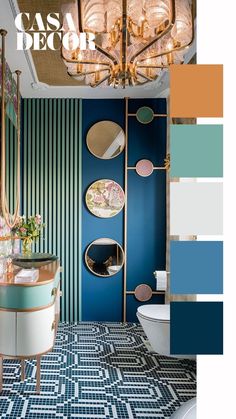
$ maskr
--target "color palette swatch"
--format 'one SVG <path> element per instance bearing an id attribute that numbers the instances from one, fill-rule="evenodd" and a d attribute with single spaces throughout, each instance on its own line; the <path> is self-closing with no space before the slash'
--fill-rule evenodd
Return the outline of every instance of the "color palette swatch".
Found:
<path id="1" fill-rule="evenodd" d="M 223 354 L 223 302 L 172 302 L 170 305 L 170 351 L 172 355 L 177 354 L 187 355 L 206 354 Z"/>
<path id="2" fill-rule="evenodd" d="M 170 125 L 170 144 L 171 166 L 171 177 L 216 177 L 218 178 L 223 176 L 223 125 Z"/>
<path id="3" fill-rule="evenodd" d="M 181 296 L 197 294 L 223 294 L 223 242 L 206 240 L 182 241 L 181 236 L 218 236 L 223 234 L 223 183 L 218 179 L 223 177 L 223 125 L 189 125 L 187 120 L 183 125 L 178 124 L 170 126 L 170 176 L 173 180 L 170 184 L 170 235 L 179 237 L 179 241 L 175 240 L 170 242 L 170 292 L 173 296 L 178 294 L 178 302 L 171 302 L 170 346 L 172 355 L 219 354 L 223 354 L 223 302 L 211 302 L 181 301 Z M 170 117 L 183 119 L 205 117 L 223 117 L 223 65 L 171 65 L 170 70 Z"/>
<path id="4" fill-rule="evenodd" d="M 223 65 L 187 65 L 170 65 L 170 116 L 180 118 L 214 117 L 223 117 Z"/>
<path id="5" fill-rule="evenodd" d="M 174 182 L 170 184 L 170 235 L 222 235 L 223 231 L 223 184 L 218 182 L 214 183 L 209 182 L 203 183 L 190 182 L 186 183 L 182 182 L 178 183 Z"/>
<path id="6" fill-rule="evenodd" d="M 170 251 L 171 255 L 170 262 L 170 288 L 171 294 L 219 294 L 223 293 L 223 242 L 219 241 L 171 241 L 170 246 Z"/>

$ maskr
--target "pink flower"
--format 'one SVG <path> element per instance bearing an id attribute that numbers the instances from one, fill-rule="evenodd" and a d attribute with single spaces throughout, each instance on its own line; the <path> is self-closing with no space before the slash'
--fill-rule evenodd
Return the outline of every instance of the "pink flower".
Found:
<path id="1" fill-rule="evenodd" d="M 94 201 L 93 199 L 94 203 L 101 203 L 105 200 L 104 199 L 101 195 L 95 195 L 94 197 Z"/>
<path id="2" fill-rule="evenodd" d="M 37 225 L 41 224 L 41 215 L 37 214 L 36 213 L 35 220 L 36 224 L 39 224 Z"/>
<path id="3" fill-rule="evenodd" d="M 27 229 L 23 227 L 22 227 L 18 230 L 22 233 L 26 233 L 27 231 Z"/>

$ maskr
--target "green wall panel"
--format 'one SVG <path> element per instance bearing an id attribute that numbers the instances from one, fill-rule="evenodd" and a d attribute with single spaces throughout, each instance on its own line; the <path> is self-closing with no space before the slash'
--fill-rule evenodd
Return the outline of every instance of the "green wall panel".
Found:
<path id="1" fill-rule="evenodd" d="M 79 141 L 81 129 L 79 123 L 80 99 L 23 99 L 22 177 L 22 213 L 28 215 L 40 213 L 46 225 L 43 236 L 35 246 L 35 251 L 55 253 L 60 258 L 63 269 L 62 280 L 62 300 L 61 313 L 62 321 L 79 321 L 80 305 L 80 265 L 81 261 L 80 248 L 81 235 L 80 231 L 81 185 L 80 146 Z"/>

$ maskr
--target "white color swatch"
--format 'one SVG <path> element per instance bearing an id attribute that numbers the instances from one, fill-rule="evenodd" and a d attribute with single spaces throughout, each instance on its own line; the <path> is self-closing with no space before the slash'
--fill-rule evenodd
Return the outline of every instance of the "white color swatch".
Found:
<path id="1" fill-rule="evenodd" d="M 182 183 L 172 182 L 170 185 L 170 235 L 223 235 L 223 187 L 222 183 L 213 183 L 209 182 L 205 183 L 198 183 L 194 182 L 190 183 Z"/>

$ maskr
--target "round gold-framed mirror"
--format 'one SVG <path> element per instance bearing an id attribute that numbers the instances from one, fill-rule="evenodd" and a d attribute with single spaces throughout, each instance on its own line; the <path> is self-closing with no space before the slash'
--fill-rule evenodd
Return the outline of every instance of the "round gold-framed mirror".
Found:
<path id="1" fill-rule="evenodd" d="M 118 156 L 124 150 L 125 144 L 125 134 L 122 128 L 116 123 L 108 120 L 104 120 L 96 123 L 90 128 L 87 134 L 86 140 L 88 149 L 95 157 L 106 160 L 114 158 Z"/>
<path id="2" fill-rule="evenodd" d="M 1 79 L 1 194 L 0 209 L 8 227 L 11 229 L 15 226 L 19 214 L 20 198 L 20 76 L 21 72 L 18 70 L 15 72 L 17 77 L 17 82 L 15 83 L 14 79 L 5 59 L 5 39 L 7 32 L 3 28 L 0 32 L 2 40 L 1 63 L 2 76 Z"/>
<path id="3" fill-rule="evenodd" d="M 85 262 L 88 269 L 95 275 L 101 277 L 109 277 L 114 275 L 118 273 L 122 269 L 124 262 L 124 252 L 120 244 L 116 241 L 112 239 L 108 238 L 101 238 L 93 241 L 87 248 L 85 254 Z"/>
<path id="4" fill-rule="evenodd" d="M 103 218 L 110 218 L 116 216 L 123 209 L 125 202 L 125 195 L 123 190 L 121 186 L 116 182 L 112 180 L 108 179 L 100 179 L 91 184 L 87 190 L 85 198 L 86 203 L 87 207 L 92 214 L 98 217 Z"/>

